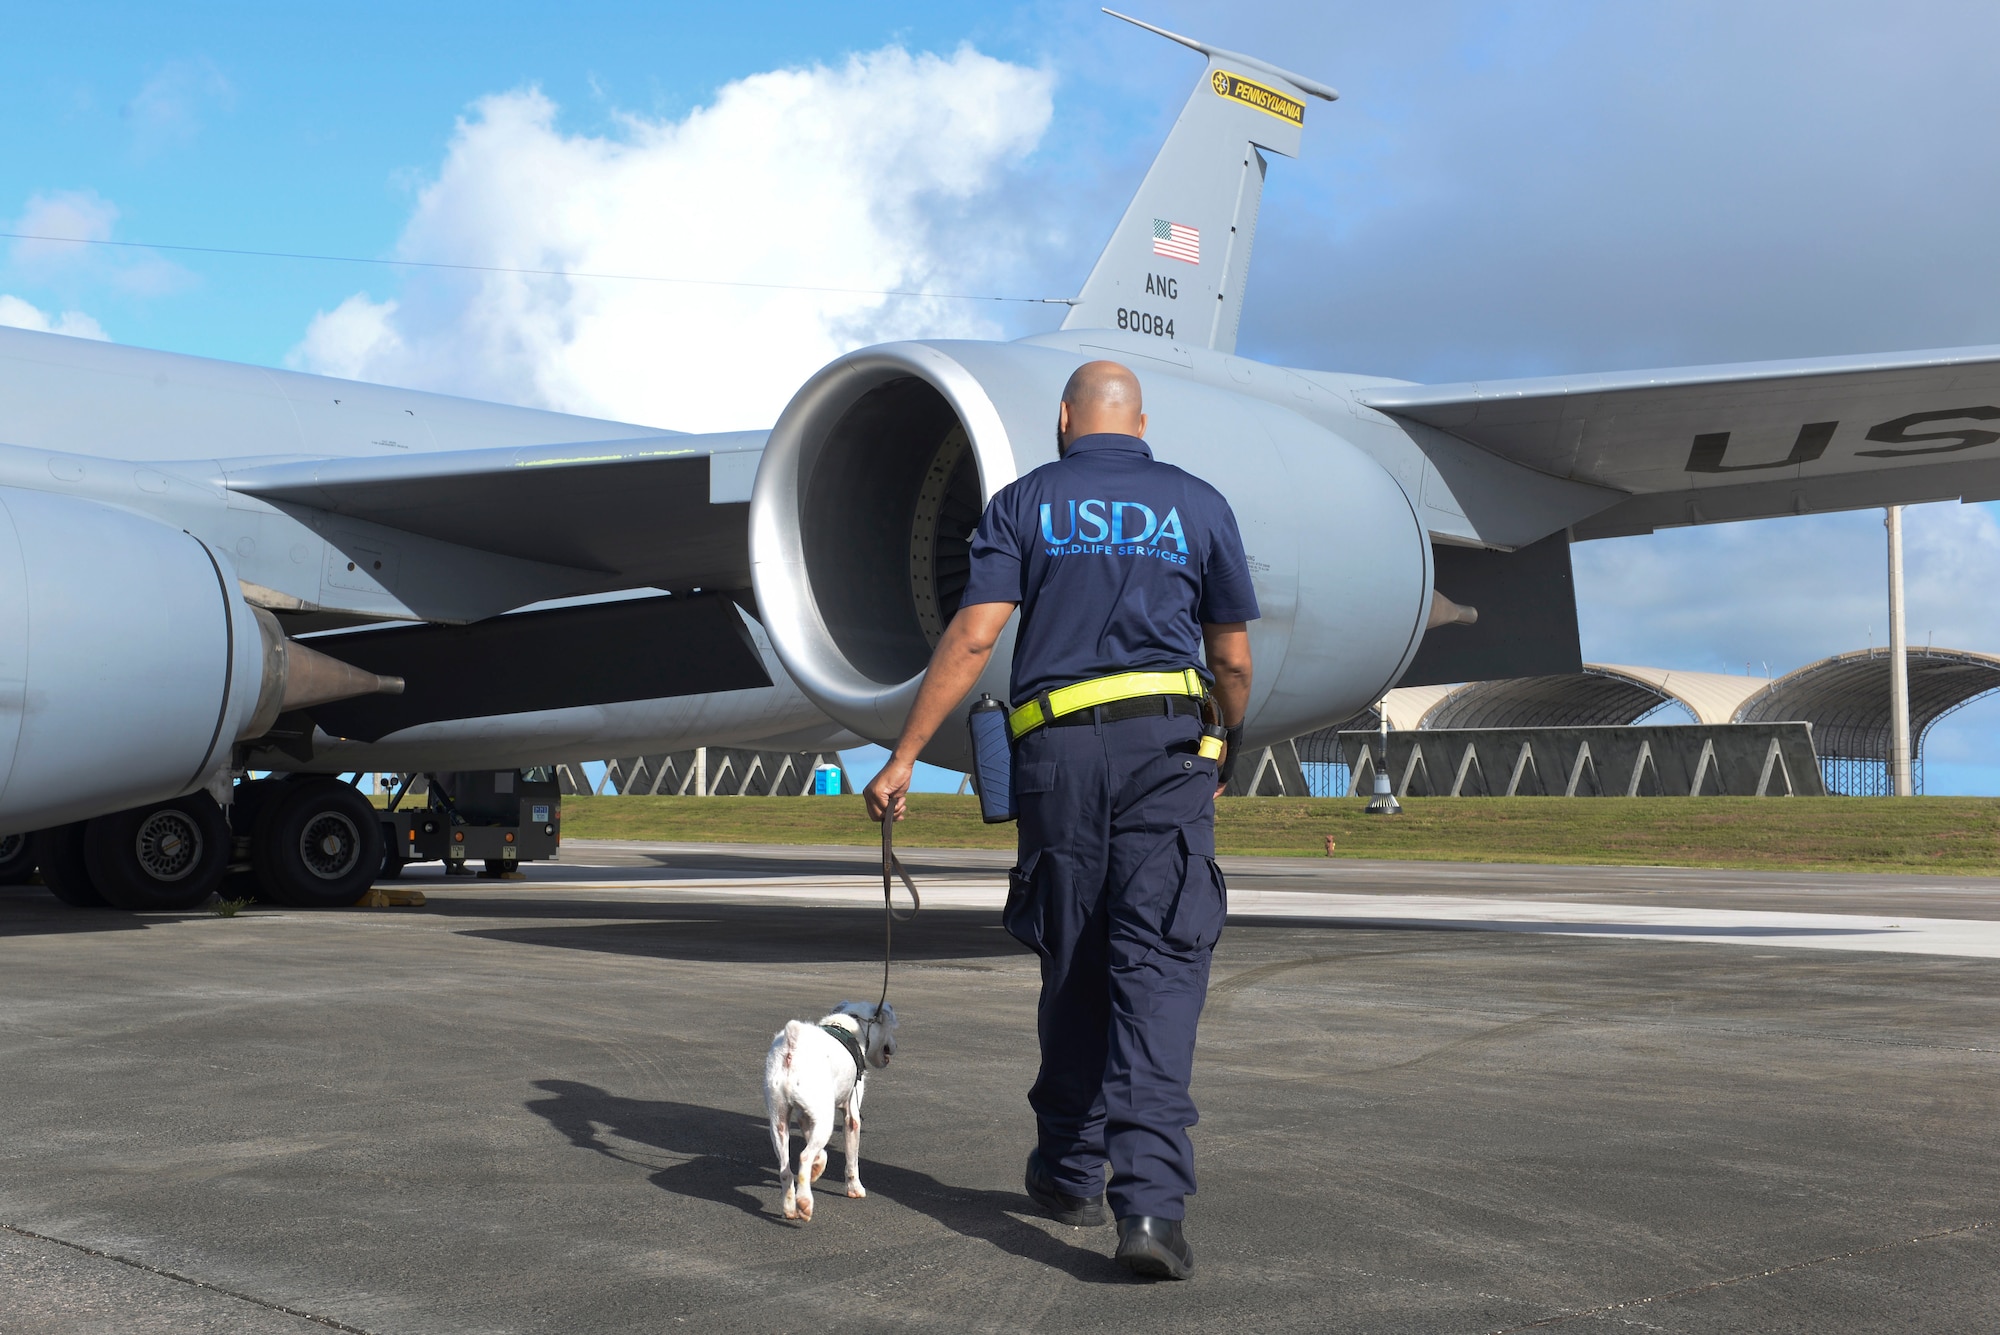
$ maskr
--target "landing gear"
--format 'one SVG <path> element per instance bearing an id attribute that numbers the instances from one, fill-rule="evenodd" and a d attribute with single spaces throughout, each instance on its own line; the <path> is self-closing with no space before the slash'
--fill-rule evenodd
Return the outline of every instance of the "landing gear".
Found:
<path id="1" fill-rule="evenodd" d="M 298 778 L 265 799 L 252 836 L 252 859 L 261 897 L 289 907 L 322 908 L 351 906 L 368 888 L 382 868 L 384 855 L 379 812 L 352 787 L 333 778 Z"/>
<path id="2" fill-rule="evenodd" d="M 93 888 L 111 906 L 132 911 L 183 911 L 201 905 L 220 887 L 231 856 L 231 836 L 227 819 L 207 792 L 198 792 L 171 801 L 98 817 L 85 825 L 84 860 Z"/>
<path id="3" fill-rule="evenodd" d="M 233 837 L 231 867 L 225 876 L 219 894 L 224 901 L 257 901 L 264 897 L 250 856 L 258 820 L 267 804 L 284 791 L 284 781 L 279 779 L 246 779 L 237 783 L 227 814 Z"/>
<path id="4" fill-rule="evenodd" d="M 16 885 L 26 883 L 33 872 L 35 865 L 30 846 L 30 836 L 26 834 L 0 836 L 0 885 Z"/>
<path id="5" fill-rule="evenodd" d="M 46 888 L 62 903 L 77 908 L 101 908 L 108 903 L 92 881 L 85 856 L 87 822 L 76 822 L 39 831 L 30 837 L 30 851 Z"/>

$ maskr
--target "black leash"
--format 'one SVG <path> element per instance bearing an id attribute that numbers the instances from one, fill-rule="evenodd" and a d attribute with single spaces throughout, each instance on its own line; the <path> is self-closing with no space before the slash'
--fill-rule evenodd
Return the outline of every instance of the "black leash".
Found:
<path id="1" fill-rule="evenodd" d="M 887 997 L 892 949 L 893 926 L 896 921 L 909 922 L 921 909 L 921 900 L 917 888 L 893 850 L 893 829 L 895 822 L 893 812 L 885 812 L 882 822 L 882 876 L 885 912 L 884 979 L 882 994 L 876 1010 L 879 1015 Z M 912 901 L 912 909 L 906 914 L 899 914 L 893 909 L 892 878 L 900 878 Z"/>

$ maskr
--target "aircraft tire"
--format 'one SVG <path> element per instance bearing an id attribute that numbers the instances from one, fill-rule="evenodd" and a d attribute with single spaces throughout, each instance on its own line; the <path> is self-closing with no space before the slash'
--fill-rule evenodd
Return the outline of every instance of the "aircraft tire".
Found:
<path id="1" fill-rule="evenodd" d="M 93 884 L 108 904 L 129 911 L 186 911 L 202 904 L 220 887 L 230 860 L 232 837 L 227 818 L 207 792 L 197 792 L 166 802 L 101 816 L 87 823 L 83 856 Z"/>
<path id="2" fill-rule="evenodd" d="M 283 793 L 272 795 L 257 818 L 251 857 L 262 900 L 296 908 L 330 908 L 350 906 L 367 890 L 382 868 L 383 854 L 379 813 L 357 790 L 335 778 L 300 778 L 285 784 Z"/>
<path id="3" fill-rule="evenodd" d="M 36 832 L 30 839 L 30 849 L 44 885 L 58 901 L 73 908 L 104 908 L 107 902 L 92 881 L 85 859 L 86 822 L 76 822 Z"/>
<path id="4" fill-rule="evenodd" d="M 0 836 L 0 885 L 17 885 L 27 883 L 36 868 L 32 852 L 32 834 L 24 834 Z"/>
<path id="5" fill-rule="evenodd" d="M 411 861 L 400 856 L 396 836 L 396 826 L 386 821 L 381 823 L 383 850 L 382 866 L 377 879 L 386 880 L 400 879 L 404 869 Z"/>

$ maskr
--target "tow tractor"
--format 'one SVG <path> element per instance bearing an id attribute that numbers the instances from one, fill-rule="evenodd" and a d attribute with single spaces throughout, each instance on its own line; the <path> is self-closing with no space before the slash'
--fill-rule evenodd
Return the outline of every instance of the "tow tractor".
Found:
<path id="1" fill-rule="evenodd" d="M 380 814 L 384 839 L 382 878 L 399 878 L 405 866 L 416 862 L 443 861 L 447 875 L 475 875 L 474 863 L 482 863 L 484 875 L 497 878 L 516 873 L 521 863 L 551 858 L 560 844 L 560 787 L 550 767 L 523 770 L 485 770 L 404 775 Z M 425 780 L 421 804 L 404 804 L 419 778 Z"/>

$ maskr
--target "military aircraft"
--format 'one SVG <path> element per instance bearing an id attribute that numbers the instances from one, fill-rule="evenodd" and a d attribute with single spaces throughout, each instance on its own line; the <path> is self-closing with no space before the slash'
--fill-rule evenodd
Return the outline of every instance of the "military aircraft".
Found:
<path id="1" fill-rule="evenodd" d="M 1264 615 L 1251 631 L 1258 670 L 1246 741 L 1257 746 L 1346 719 L 1394 686 L 1579 670 L 1570 543 L 1672 526 L 2000 494 L 2000 347 L 1443 385 L 1270 365 L 1233 354 L 1267 162 L 1297 153 L 1307 112 L 1338 95 L 1311 77 L 1140 23 L 1206 58 L 1206 68 L 1059 331 L 1007 343 L 927 339 L 861 348 L 809 378 L 768 431 L 694 435 L 28 332 L 0 329 L 0 833 L 0 863 L 41 875 L 68 902 L 171 908 L 205 899 L 228 867 L 232 800 L 266 891 L 298 904 L 352 903 L 381 863 L 380 833 L 352 789 L 333 781 L 244 782 L 246 771 L 466 770 L 715 744 L 801 749 L 893 738 L 965 583 L 969 531 L 994 490 L 1055 456 L 1053 405 L 1077 364 L 1113 357 L 1142 378 L 1156 455 L 1214 481 L 1239 515 Z M 1050 544 L 1110 544 L 1167 552 L 1176 534 L 1156 516 L 1086 503 Z M 964 769 L 964 738 L 947 728 L 926 758 Z M 980 688 L 1006 699 L 1007 645 Z"/>

